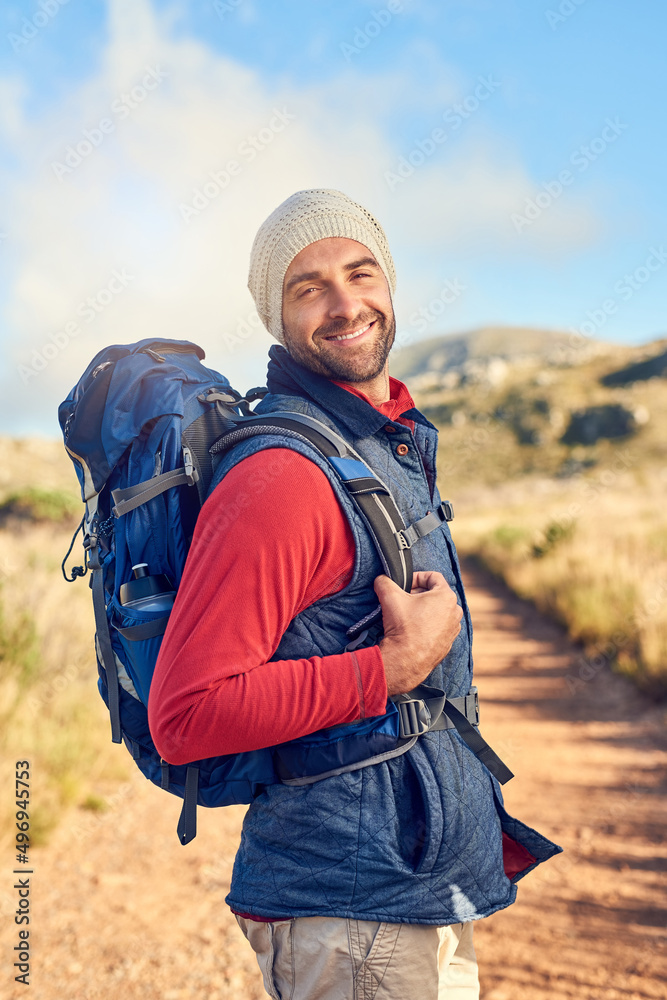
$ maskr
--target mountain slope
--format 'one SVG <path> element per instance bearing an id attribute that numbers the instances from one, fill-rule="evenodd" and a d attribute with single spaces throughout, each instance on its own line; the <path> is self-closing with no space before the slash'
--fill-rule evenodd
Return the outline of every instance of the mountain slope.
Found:
<path id="1" fill-rule="evenodd" d="M 488 362 L 494 358 L 516 363 L 533 359 L 541 359 L 550 364 L 572 364 L 603 351 L 623 350 L 596 340 L 581 340 L 570 332 L 554 331 L 522 327 L 488 326 L 457 334 L 453 334 L 432 338 L 404 347 L 396 348 L 390 359 L 391 374 L 403 381 L 429 371 L 443 373 L 461 368 L 472 362 Z"/>

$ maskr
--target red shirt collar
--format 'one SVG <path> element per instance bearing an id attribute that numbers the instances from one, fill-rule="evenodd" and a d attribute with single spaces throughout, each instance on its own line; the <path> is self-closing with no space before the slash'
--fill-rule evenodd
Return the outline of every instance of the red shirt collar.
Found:
<path id="1" fill-rule="evenodd" d="M 405 412 L 414 408 L 415 404 L 405 384 L 399 380 L 390 376 L 389 380 L 390 392 L 390 399 L 378 405 L 374 404 L 366 394 L 350 384 L 334 380 L 330 380 L 335 384 L 343 388 L 362 399 L 391 420 L 396 420 Z"/>

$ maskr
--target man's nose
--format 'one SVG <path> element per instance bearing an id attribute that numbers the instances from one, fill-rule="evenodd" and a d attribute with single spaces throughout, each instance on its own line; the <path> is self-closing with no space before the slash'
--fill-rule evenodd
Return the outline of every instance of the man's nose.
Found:
<path id="1" fill-rule="evenodd" d="M 342 317 L 352 321 L 359 313 L 361 304 L 355 290 L 344 284 L 332 286 L 330 289 L 327 306 L 329 317 L 333 319 Z"/>

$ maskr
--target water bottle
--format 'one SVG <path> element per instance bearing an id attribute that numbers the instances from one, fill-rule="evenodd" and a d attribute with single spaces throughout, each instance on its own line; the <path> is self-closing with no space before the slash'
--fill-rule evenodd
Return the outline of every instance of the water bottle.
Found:
<path id="1" fill-rule="evenodd" d="M 140 563 L 132 566 L 134 579 L 121 585 L 119 595 L 121 605 L 145 612 L 156 612 L 161 611 L 166 614 L 170 612 L 174 602 L 176 591 L 172 589 L 169 580 L 164 574 L 154 575 L 148 575 L 148 563 Z"/>

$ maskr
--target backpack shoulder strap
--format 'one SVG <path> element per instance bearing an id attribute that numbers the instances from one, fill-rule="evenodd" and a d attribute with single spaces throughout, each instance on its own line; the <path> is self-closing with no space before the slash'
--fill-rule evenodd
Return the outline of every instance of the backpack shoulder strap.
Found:
<path id="1" fill-rule="evenodd" d="M 315 418 L 290 411 L 278 411 L 264 416 L 254 416 L 240 420 L 237 428 L 219 439 L 210 451 L 216 455 L 228 450 L 241 441 L 256 435 L 275 434 L 304 440 L 325 457 L 345 488 L 369 530 L 387 575 L 403 589 L 409 592 L 412 586 L 412 560 L 410 552 L 400 541 L 400 533 L 406 525 L 389 489 L 337 432 Z M 366 619 L 363 627 L 369 627 Z"/>

